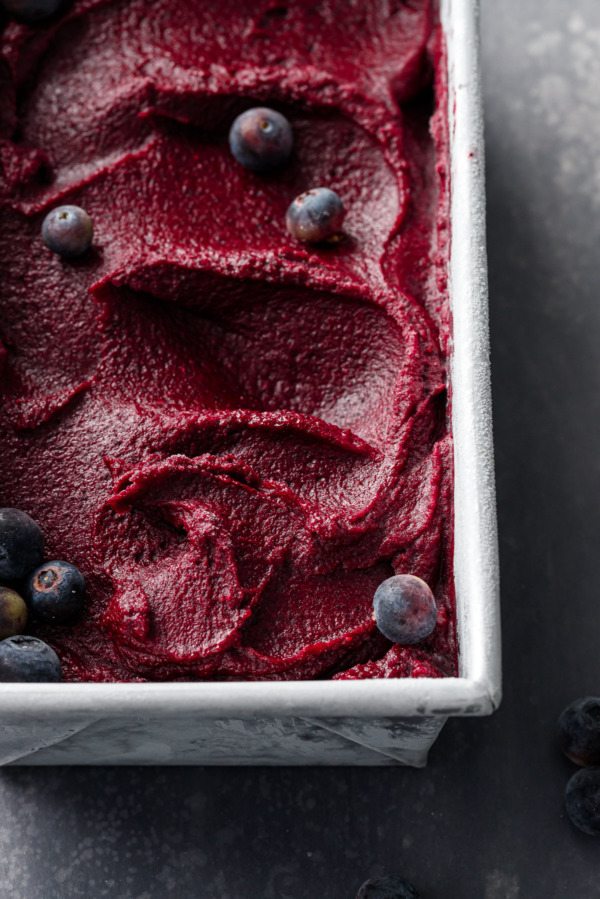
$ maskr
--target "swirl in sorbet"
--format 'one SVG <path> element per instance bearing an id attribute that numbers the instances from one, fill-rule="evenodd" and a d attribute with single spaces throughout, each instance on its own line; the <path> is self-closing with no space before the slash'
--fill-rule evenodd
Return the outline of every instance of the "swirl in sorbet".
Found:
<path id="1" fill-rule="evenodd" d="M 452 454 L 448 397 L 449 313 L 447 299 L 448 212 L 446 94 L 441 32 L 432 0 L 405 2 L 238 3 L 231 0 L 79 0 L 48 25 L 5 24 L 0 47 L 0 193 L 1 485 L 3 505 L 24 509 L 41 523 L 50 557 L 70 559 L 85 575 L 91 604 L 82 621 L 71 628 L 44 626 L 38 632 L 59 653 L 66 680 L 266 679 L 443 676 L 456 674 L 452 550 Z M 392 646 L 373 623 L 373 593 L 393 573 L 411 573 L 426 580 L 435 593 L 439 620 L 432 636 L 415 647 Z M 257 104 L 283 112 L 294 130 L 294 149 L 288 165 L 274 174 L 257 175 L 233 161 L 227 135 L 235 116 Z M 285 233 L 285 213 L 294 197 L 318 184 L 337 191 L 347 211 L 342 241 L 329 247 L 302 245 Z M 94 222 L 94 244 L 85 256 L 67 262 L 44 247 L 40 225 L 52 207 L 69 204 L 86 209 Z"/>

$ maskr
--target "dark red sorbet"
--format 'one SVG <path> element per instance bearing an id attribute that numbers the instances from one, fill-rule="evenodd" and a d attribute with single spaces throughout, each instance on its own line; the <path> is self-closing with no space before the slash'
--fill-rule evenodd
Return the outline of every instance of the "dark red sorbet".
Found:
<path id="1" fill-rule="evenodd" d="M 218 680 L 448 676 L 456 673 L 453 583 L 452 449 L 447 388 L 450 332 L 446 277 L 449 235 L 445 59 L 436 5 L 430 0 L 298 0 L 285 4 L 264 0 L 79 0 L 48 22 L 31 26 L 6 19 L 0 41 L 0 384 L 0 504 L 29 512 L 45 532 L 47 558 L 69 559 L 85 575 L 89 599 L 84 618 L 72 627 L 36 626 L 60 656 L 66 681 Z M 395 647 L 378 632 L 372 617 L 374 591 L 392 573 L 413 573 L 432 586 L 439 618 L 433 635 L 417 647 Z M 234 161 L 227 137 L 236 115 L 258 105 L 283 112 L 293 128 L 294 150 L 286 167 L 257 175 Z M 337 192 L 347 211 L 340 241 L 306 246 L 287 235 L 284 215 L 294 197 L 316 186 Z M 79 259 L 64 259 L 44 246 L 40 226 L 51 208 L 68 204 L 82 207 L 94 221 L 94 245 Z"/>

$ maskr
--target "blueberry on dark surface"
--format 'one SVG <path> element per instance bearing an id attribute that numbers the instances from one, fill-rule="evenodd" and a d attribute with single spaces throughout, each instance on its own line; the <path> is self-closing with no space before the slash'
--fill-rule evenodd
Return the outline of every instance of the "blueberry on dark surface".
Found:
<path id="1" fill-rule="evenodd" d="M 600 767 L 588 767 L 580 770 L 573 775 L 567 784 L 565 797 L 567 813 L 573 824 L 585 833 L 593 836 L 600 835 Z"/>
<path id="2" fill-rule="evenodd" d="M 90 217 L 86 211 L 77 206 L 67 205 L 56 208 L 46 215 L 42 227 L 42 236 L 46 246 L 54 252 L 67 259 L 79 257 L 88 250 L 92 243 L 93 237 L 93 225 Z"/>
<path id="3" fill-rule="evenodd" d="M 31 611 L 37 619 L 46 623 L 67 624 L 77 619 L 83 611 L 86 591 L 85 579 L 81 573 L 73 564 L 60 560 L 53 560 L 40 565 L 29 577 L 24 590 L 25 599 Z"/>
<path id="4" fill-rule="evenodd" d="M 29 574 L 43 560 L 44 546 L 44 540 L 41 530 L 35 521 L 23 511 L 11 508 L 1 508 L 0 513 L 0 580 L 18 580 Z"/>
<path id="5" fill-rule="evenodd" d="M 419 899 L 419 895 L 413 885 L 407 880 L 396 875 L 386 875 L 388 876 L 373 877 L 366 881 L 359 889 L 355 899 Z"/>
<path id="6" fill-rule="evenodd" d="M 10 637 L 0 642 L 0 682 L 60 682 L 62 678 L 62 672 L 59 658 L 51 647 L 36 637 L 20 635 Z"/>
<path id="7" fill-rule="evenodd" d="M 294 237 L 303 242 L 316 243 L 330 239 L 338 235 L 341 230 L 345 215 L 345 210 L 342 200 L 335 192 L 327 188 L 322 187 L 312 189 L 298 196 L 289 207 L 286 216 L 286 226 L 289 233 Z"/>
<path id="8" fill-rule="evenodd" d="M 563 711 L 559 719 L 558 737 L 560 748 L 567 757 L 576 764 L 583 766 L 600 766 L 600 697 L 584 697 L 575 701 Z"/>
<path id="9" fill-rule="evenodd" d="M 280 112 L 264 107 L 256 107 L 248 110 L 237 117 L 232 124 L 229 134 L 229 145 L 234 158 L 245 167 L 256 172 L 265 172 L 279 167 L 289 159 L 293 146 L 293 136 L 290 123 Z"/>
<path id="10" fill-rule="evenodd" d="M 423 640 L 431 634 L 436 625 L 437 611 L 434 595 L 428 585 L 420 578 L 410 575 L 395 575 L 383 582 L 377 589 L 374 596 L 374 613 L 377 626 L 386 637 L 393 642 L 405 645 L 415 644 Z"/>
<path id="11" fill-rule="evenodd" d="M 0 0 L 1 4 L 9 14 L 26 22 L 33 22 L 42 20 L 50 17 L 56 13 L 63 4 L 64 0 Z"/>
<path id="12" fill-rule="evenodd" d="M 4 586 L 0 586 L 0 640 L 23 633 L 26 625 L 28 616 L 27 607 L 22 597 L 16 591 Z"/>

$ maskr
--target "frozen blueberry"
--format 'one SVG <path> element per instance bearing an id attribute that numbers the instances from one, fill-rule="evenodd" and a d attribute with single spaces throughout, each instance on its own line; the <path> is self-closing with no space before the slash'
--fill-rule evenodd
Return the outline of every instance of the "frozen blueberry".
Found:
<path id="1" fill-rule="evenodd" d="M 1 4 L 9 14 L 14 16 L 27 22 L 32 22 L 42 20 L 55 14 L 63 4 L 64 0 L 0 0 Z"/>
<path id="2" fill-rule="evenodd" d="M 580 770 L 570 778 L 566 788 L 566 810 L 573 824 L 588 835 L 600 835 L 600 767 L 590 767 Z"/>
<path id="3" fill-rule="evenodd" d="M 290 123 L 280 112 L 264 107 L 256 107 L 241 114 L 234 120 L 229 133 L 229 145 L 234 158 L 245 167 L 255 172 L 265 172 L 279 167 L 289 159 L 293 146 L 293 136 Z"/>
<path id="4" fill-rule="evenodd" d="M 16 591 L 4 586 L 0 586 L 0 640 L 16 635 L 22 634 L 26 626 L 28 614 L 26 605 L 23 599 Z"/>
<path id="5" fill-rule="evenodd" d="M 577 700 L 564 710 L 560 716 L 558 737 L 560 748 L 567 757 L 576 764 L 583 766 L 600 766 L 600 697 L 585 697 Z"/>
<path id="6" fill-rule="evenodd" d="M 0 642 L 0 682 L 58 682 L 62 680 L 62 673 L 59 659 L 55 652 L 47 644 L 35 637 L 22 635 L 10 637 Z"/>
<path id="7" fill-rule="evenodd" d="M 430 635 L 435 628 L 437 616 L 437 610 L 434 596 L 428 585 L 418 577 L 410 575 L 396 575 L 389 578 L 378 587 L 374 596 L 374 615 L 378 628 L 387 638 L 396 643 L 406 645 L 418 643 Z"/>
<path id="8" fill-rule="evenodd" d="M 54 624 L 67 624 L 77 619 L 83 611 L 86 591 L 85 579 L 81 573 L 73 564 L 60 560 L 45 562 L 33 572 L 26 583 L 24 594 L 31 612 L 41 621 Z"/>
<path id="9" fill-rule="evenodd" d="M 46 215 L 42 227 L 42 237 L 47 247 L 64 258 L 76 258 L 86 252 L 92 244 L 93 236 L 93 225 L 90 216 L 80 207 L 72 205 L 67 205 L 56 208 Z"/>
<path id="10" fill-rule="evenodd" d="M 29 574 L 43 560 L 44 546 L 44 538 L 38 525 L 31 517 L 24 512 L 13 508 L 1 508 L 0 513 L 0 580 L 18 580 Z"/>
<path id="11" fill-rule="evenodd" d="M 388 876 L 373 877 L 366 881 L 359 889 L 355 899 L 419 899 L 419 895 L 413 885 L 408 881 L 396 875 L 386 875 Z"/>
<path id="12" fill-rule="evenodd" d="M 289 233 L 300 241 L 312 243 L 322 242 L 335 236 L 341 231 L 345 215 L 345 210 L 342 200 L 335 192 L 327 188 L 322 187 L 312 189 L 298 196 L 289 207 L 286 216 L 286 226 Z"/>

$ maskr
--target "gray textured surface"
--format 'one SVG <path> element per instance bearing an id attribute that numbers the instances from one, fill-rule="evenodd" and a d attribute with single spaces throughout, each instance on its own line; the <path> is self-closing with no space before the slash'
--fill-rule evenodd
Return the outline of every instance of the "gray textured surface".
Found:
<path id="1" fill-rule="evenodd" d="M 505 698 L 501 710 L 490 719 L 449 721 L 432 751 L 430 767 L 423 771 L 404 769 L 6 769 L 0 772 L 0 896 L 22 899 L 62 899 L 109 896 L 119 899 L 353 899 L 357 885 L 370 874 L 385 869 L 403 871 L 419 885 L 424 899 L 585 899 L 600 897 L 599 841 L 574 831 L 562 815 L 562 792 L 573 767 L 557 755 L 553 739 L 555 719 L 562 707 L 579 694 L 600 693 L 599 537 L 600 335 L 600 5 L 597 0 L 483 0 L 484 65 L 487 111 L 490 270 L 495 414 L 505 641 Z"/>
<path id="2" fill-rule="evenodd" d="M 151 765 L 311 765 L 370 765 L 385 766 L 405 764 L 421 767 L 425 765 L 428 751 L 445 722 L 443 717 L 367 720 L 343 718 L 313 720 L 299 717 L 280 719 L 254 717 L 247 720 L 234 719 L 176 718 L 168 720 L 139 716 L 128 720 L 108 717 L 72 728 L 62 740 L 64 729 L 55 744 L 15 757 L 18 765 Z M 11 744 L 13 737 L 8 727 L 7 743 Z"/>

